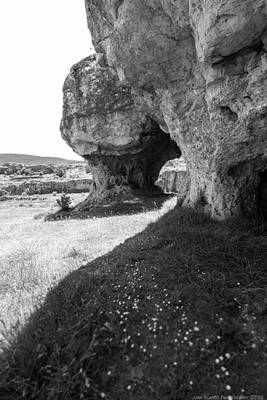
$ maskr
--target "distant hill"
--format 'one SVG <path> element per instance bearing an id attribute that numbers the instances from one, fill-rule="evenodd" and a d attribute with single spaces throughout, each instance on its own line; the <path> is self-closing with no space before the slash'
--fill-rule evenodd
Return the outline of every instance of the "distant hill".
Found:
<path id="1" fill-rule="evenodd" d="M 81 161 L 77 160 L 69 160 L 61 158 L 53 157 L 46 157 L 30 155 L 22 154 L 16 154 L 0 153 L 0 163 L 17 163 L 34 165 L 37 164 L 63 164 L 72 163 L 77 164 L 85 162 L 82 159 Z"/>

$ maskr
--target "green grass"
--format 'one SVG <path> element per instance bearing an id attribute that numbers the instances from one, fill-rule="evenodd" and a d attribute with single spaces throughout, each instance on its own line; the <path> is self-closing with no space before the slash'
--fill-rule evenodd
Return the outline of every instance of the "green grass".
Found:
<path id="1" fill-rule="evenodd" d="M 194 211 L 176 208 L 146 229 L 105 255 L 74 272 L 64 279 L 47 295 L 45 303 L 32 315 L 26 327 L 15 335 L 1 357 L 0 398 L 4 399 L 51 399 L 168 400 L 191 399 L 195 396 L 214 395 L 226 397 L 257 395 L 263 397 L 266 392 L 266 372 L 267 368 L 266 339 L 267 311 L 266 290 L 266 269 L 267 239 L 260 228 L 250 226 L 246 221 L 234 220 L 218 223 Z M 80 256 L 76 249 L 70 249 L 74 258 Z"/>

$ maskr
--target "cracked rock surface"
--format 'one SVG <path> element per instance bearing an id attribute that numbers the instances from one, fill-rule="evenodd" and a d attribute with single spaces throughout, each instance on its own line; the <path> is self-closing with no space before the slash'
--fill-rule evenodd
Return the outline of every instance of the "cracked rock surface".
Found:
<path id="1" fill-rule="evenodd" d="M 160 128 L 159 132 L 174 140 L 182 151 L 190 178 L 190 183 L 185 204 L 192 206 L 200 203 L 214 218 L 224 218 L 228 216 L 258 212 L 265 192 L 267 159 L 267 0 L 257 0 L 86 0 L 87 19 L 96 52 L 103 54 L 103 60 L 107 60 L 98 85 L 92 73 L 84 70 L 81 85 L 71 74 L 65 85 L 65 108 L 62 125 L 63 136 L 76 151 L 83 155 L 96 154 L 100 157 L 104 154 L 119 156 L 141 152 L 143 148 L 140 142 L 141 132 L 149 132 L 151 124 Z M 106 119 L 105 134 L 101 136 L 97 128 L 101 113 L 83 100 L 86 92 L 92 94 L 94 89 L 113 106 L 112 112 L 107 112 L 109 105 L 98 104 Z M 105 95 L 109 88 L 102 82 L 106 73 L 124 93 L 119 95 L 120 101 L 116 101 L 115 92 L 111 90 L 111 97 Z M 166 152 L 163 145 L 161 153 Z M 174 157 L 166 156 L 166 160 Z"/>

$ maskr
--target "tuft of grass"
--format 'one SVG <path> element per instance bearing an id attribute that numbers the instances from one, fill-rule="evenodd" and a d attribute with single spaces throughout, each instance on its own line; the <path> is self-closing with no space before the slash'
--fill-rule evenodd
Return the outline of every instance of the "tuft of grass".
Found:
<path id="1" fill-rule="evenodd" d="M 236 396 L 263 396 L 266 392 L 265 374 L 267 365 L 266 350 L 266 268 L 267 238 L 259 228 L 244 229 L 246 222 L 234 220 L 219 223 L 191 210 L 177 208 L 149 226 L 145 231 L 128 240 L 108 254 L 73 272 L 50 291 L 43 306 L 33 313 L 26 328 L 17 332 L 1 358 L 0 399 L 62 399 L 157 400 L 191 399 L 195 396 L 224 396 L 230 398 Z M 73 250 L 73 257 L 80 256 Z"/>
<path id="2" fill-rule="evenodd" d="M 6 288 L 8 291 L 12 291 L 15 293 L 22 290 L 30 290 L 39 285 L 44 278 L 44 271 L 39 264 L 38 259 L 38 252 L 34 245 L 29 248 L 19 249 L 14 252 L 5 260 L 5 264 L 1 266 L 1 280 L 2 288 Z"/>
<path id="3" fill-rule="evenodd" d="M 0 211 L 2 222 L 0 230 L 0 341 L 5 344 L 9 342 L 11 337 L 23 327 L 29 316 L 36 308 L 41 306 L 48 291 L 67 275 L 78 268 L 83 264 L 106 253 L 129 237 L 144 229 L 151 221 L 157 219 L 161 214 L 176 205 L 174 199 L 168 200 L 160 212 L 156 211 L 133 215 L 129 217 L 121 216 L 110 218 L 92 219 L 88 221 L 65 221 L 58 224 L 45 224 L 41 221 L 33 218 L 37 210 L 41 212 L 54 204 L 54 199 L 51 195 L 46 203 L 43 198 L 32 210 L 28 206 L 24 208 L 22 213 L 15 202 L 8 206 L 1 207 Z"/>

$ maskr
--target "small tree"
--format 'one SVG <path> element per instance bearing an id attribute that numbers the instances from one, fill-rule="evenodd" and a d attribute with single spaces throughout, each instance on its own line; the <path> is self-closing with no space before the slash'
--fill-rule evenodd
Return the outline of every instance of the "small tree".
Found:
<path id="1" fill-rule="evenodd" d="M 64 192 L 58 200 L 57 198 L 57 203 L 62 211 L 69 211 L 71 208 L 71 200 L 70 196 L 67 196 Z"/>

